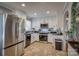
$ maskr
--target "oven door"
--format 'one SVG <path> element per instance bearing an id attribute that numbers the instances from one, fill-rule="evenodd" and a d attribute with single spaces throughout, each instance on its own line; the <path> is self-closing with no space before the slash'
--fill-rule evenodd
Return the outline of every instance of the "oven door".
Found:
<path id="1" fill-rule="evenodd" d="M 42 41 L 48 41 L 48 35 L 46 34 L 40 34 L 39 36 L 39 40 Z"/>

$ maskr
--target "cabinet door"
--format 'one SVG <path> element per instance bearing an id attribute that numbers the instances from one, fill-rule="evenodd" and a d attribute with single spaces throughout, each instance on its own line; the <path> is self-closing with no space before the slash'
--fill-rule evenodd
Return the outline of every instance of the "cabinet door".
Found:
<path id="1" fill-rule="evenodd" d="M 69 44 L 68 45 L 68 55 L 71 56 L 79 56 L 79 55 L 73 47 Z"/>
<path id="2" fill-rule="evenodd" d="M 39 34 L 37 33 L 35 33 L 34 37 L 34 41 L 39 41 Z"/>
<path id="3" fill-rule="evenodd" d="M 23 44 L 24 42 L 20 43 L 17 45 L 17 56 L 19 56 L 23 55 L 24 51 L 24 47 Z"/>
<path id="4" fill-rule="evenodd" d="M 34 35 L 32 33 L 31 35 L 31 43 L 32 43 L 34 39 Z"/>
<path id="5" fill-rule="evenodd" d="M 52 37 L 53 35 L 52 34 L 48 34 L 48 42 L 52 42 L 53 44 L 53 38 Z"/>
<path id="6" fill-rule="evenodd" d="M 39 41 L 39 34 L 38 33 L 34 33 L 32 34 L 31 35 L 31 43 L 37 41 Z"/>
<path id="7" fill-rule="evenodd" d="M 31 42 L 32 44 L 35 40 L 35 34 L 31 34 Z"/>

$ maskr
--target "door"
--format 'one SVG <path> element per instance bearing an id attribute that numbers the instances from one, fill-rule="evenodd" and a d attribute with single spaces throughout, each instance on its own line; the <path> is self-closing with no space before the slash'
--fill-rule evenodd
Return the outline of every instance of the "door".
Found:
<path id="1" fill-rule="evenodd" d="M 15 56 L 16 52 L 15 54 L 16 50 L 16 45 L 17 41 L 16 43 L 17 40 L 15 38 L 15 23 L 16 17 L 13 15 L 8 15 L 6 20 L 5 27 L 5 45 L 4 49 L 5 47 L 4 51 L 4 55 L 8 55 L 9 56 L 10 55 Z M 7 47 L 8 47 L 8 48 L 7 49 Z"/>
<path id="2" fill-rule="evenodd" d="M 22 29 L 23 29 L 25 28 L 21 27 L 22 25 L 21 20 L 23 20 L 18 18 L 16 22 L 16 24 L 15 28 L 16 30 L 15 29 L 16 34 L 15 36 L 17 40 L 17 42 L 19 42 L 21 43 L 17 44 L 17 56 L 19 56 L 23 55 L 24 51 L 24 43 L 23 39 L 24 41 L 23 36 L 24 32 L 23 34 Z"/>
<path id="3" fill-rule="evenodd" d="M 13 19 L 12 15 L 8 15 L 6 20 L 5 27 L 5 47 L 10 45 L 13 44 L 13 32 L 12 31 L 13 21 L 12 17 Z"/>

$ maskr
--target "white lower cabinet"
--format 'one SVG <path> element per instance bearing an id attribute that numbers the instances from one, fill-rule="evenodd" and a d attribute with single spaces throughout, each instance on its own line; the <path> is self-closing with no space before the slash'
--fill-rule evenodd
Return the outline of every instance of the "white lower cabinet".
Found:
<path id="1" fill-rule="evenodd" d="M 53 39 L 54 40 L 52 36 L 54 36 L 52 34 L 48 34 L 48 42 L 49 42 L 53 43 Z"/>
<path id="2" fill-rule="evenodd" d="M 39 41 L 39 33 L 34 33 L 32 34 L 31 35 L 31 43 L 33 43 L 35 41 Z"/>
<path id="3" fill-rule="evenodd" d="M 55 48 L 55 39 L 53 35 L 52 34 L 48 34 L 48 42 L 51 42 L 53 47 Z"/>
<path id="4" fill-rule="evenodd" d="M 23 55 L 24 51 L 24 46 L 23 45 L 24 43 L 23 42 L 18 44 L 17 45 L 17 52 L 16 50 L 17 54 L 16 52 L 17 56 L 19 56 Z"/>
<path id="5" fill-rule="evenodd" d="M 68 45 L 68 55 L 71 56 L 79 56 L 79 55 L 73 47 L 69 44 Z"/>

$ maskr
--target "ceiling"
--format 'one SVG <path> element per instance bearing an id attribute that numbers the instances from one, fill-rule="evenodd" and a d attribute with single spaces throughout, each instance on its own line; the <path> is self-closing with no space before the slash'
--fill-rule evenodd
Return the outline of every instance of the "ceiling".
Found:
<path id="1" fill-rule="evenodd" d="M 29 17 L 36 17 L 49 16 L 53 16 L 59 12 L 62 12 L 64 10 L 64 6 L 65 2 L 2 2 L 0 4 L 1 4 L 14 10 L 19 10 L 23 12 Z M 21 6 L 22 3 L 23 3 L 27 6 L 23 7 Z M 50 13 L 48 14 L 46 14 L 46 11 L 50 11 Z M 34 13 L 37 13 L 37 15 L 34 15 Z"/>

